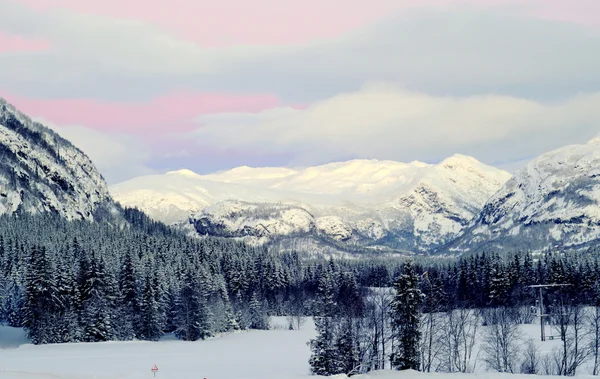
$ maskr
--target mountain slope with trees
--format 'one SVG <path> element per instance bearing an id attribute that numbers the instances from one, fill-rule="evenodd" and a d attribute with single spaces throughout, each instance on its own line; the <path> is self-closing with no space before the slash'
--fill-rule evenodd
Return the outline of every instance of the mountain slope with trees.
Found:
<path id="1" fill-rule="evenodd" d="M 110 196 L 106 183 L 89 158 L 80 150 L 51 130 L 34 121 L 0 98 L 0 214 L 26 213 L 35 214 L 50 212 L 59 214 L 68 219 L 79 219 L 90 220 L 108 218 L 115 212 L 115 205 Z"/>
<path id="2" fill-rule="evenodd" d="M 485 249 L 489 251 L 522 249 L 534 251 L 539 251 L 550 248 L 573 249 L 584 247 L 600 238 L 600 139 L 595 139 L 586 144 L 567 146 L 541 155 L 516 172 L 500 191 L 490 198 L 481 212 L 461 234 L 458 239 L 442 250 L 458 253 Z"/>

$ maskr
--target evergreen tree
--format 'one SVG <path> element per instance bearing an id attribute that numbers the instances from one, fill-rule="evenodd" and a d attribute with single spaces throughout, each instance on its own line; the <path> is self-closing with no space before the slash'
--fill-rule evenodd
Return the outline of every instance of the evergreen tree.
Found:
<path id="1" fill-rule="evenodd" d="M 254 329 L 265 330 L 269 329 L 269 319 L 258 297 L 256 292 L 254 292 L 249 304 L 250 318 L 250 323 L 249 328 Z"/>
<path id="2" fill-rule="evenodd" d="M 84 341 L 88 342 L 107 341 L 115 339 L 116 336 L 114 328 L 115 318 L 115 302 L 117 298 L 117 292 L 116 283 L 113 277 L 107 270 L 104 262 L 102 258 L 92 255 L 89 262 L 86 266 L 86 270 L 83 274 L 83 286 L 81 294 L 82 302 L 82 307 L 81 324 Z"/>
<path id="3" fill-rule="evenodd" d="M 332 317 L 338 313 L 338 307 L 335 301 L 335 292 L 336 284 L 330 269 L 324 269 L 321 274 L 318 280 L 316 307 L 316 312 L 319 316 L 328 317 Z"/>
<path id="4" fill-rule="evenodd" d="M 154 272 L 151 271 L 146 274 L 140 307 L 140 319 L 139 328 L 136 332 L 137 337 L 144 340 L 155 341 L 159 340 L 163 334 L 161 320 L 163 318 L 160 312 L 160 306 L 157 294 L 157 289 L 154 284 L 153 277 Z"/>
<path id="5" fill-rule="evenodd" d="M 141 329 L 139 316 L 140 312 L 140 302 L 138 280 L 138 276 L 134 261 L 133 254 L 129 249 L 126 253 L 119 279 L 120 299 L 119 297 L 120 309 L 120 315 L 119 335 L 120 339 L 125 340 L 132 339 L 135 335 L 135 331 Z"/>
<path id="6" fill-rule="evenodd" d="M 25 294 L 25 300 L 22 311 L 23 315 L 23 326 L 28 330 L 28 336 L 33 344 L 42 344 L 56 342 L 52 333 L 54 324 L 58 300 L 57 295 L 57 291 L 52 264 L 44 247 L 40 248 L 33 246 L 29 263 L 27 270 Z"/>
<path id="7" fill-rule="evenodd" d="M 343 371 L 339 366 L 339 362 L 337 358 L 337 353 L 335 345 L 335 333 L 332 319 L 328 317 L 317 317 L 315 320 L 315 326 L 317 333 L 317 337 L 309 342 L 309 345 L 312 353 L 309 362 L 311 373 L 315 375 L 324 376 L 328 376 L 343 373 Z"/>
<path id="8" fill-rule="evenodd" d="M 403 266 L 402 272 L 394 284 L 394 288 L 396 292 L 391 305 L 391 311 L 392 326 L 394 333 L 394 346 L 395 350 L 392 355 L 392 364 L 395 369 L 400 370 L 413 369 L 418 371 L 420 364 L 419 345 L 421 336 L 420 327 L 420 307 L 423 301 L 423 295 L 419 287 L 419 278 L 411 261 L 407 261 Z"/>
<path id="9" fill-rule="evenodd" d="M 207 326 L 208 316 L 206 306 L 206 301 L 203 297 L 200 281 L 194 275 L 191 270 L 188 270 L 179 296 L 176 302 L 176 315 L 175 319 L 176 329 L 175 334 L 181 339 L 189 341 L 193 341 L 206 338 L 211 334 Z"/>
<path id="10" fill-rule="evenodd" d="M 352 318 L 347 317 L 340 320 L 340 325 L 338 335 L 336 339 L 335 350 L 335 356 L 336 358 L 334 367 L 336 372 L 347 374 L 353 373 L 360 366 L 360 357 L 358 356 L 357 345 L 357 334 L 356 336 Z"/>

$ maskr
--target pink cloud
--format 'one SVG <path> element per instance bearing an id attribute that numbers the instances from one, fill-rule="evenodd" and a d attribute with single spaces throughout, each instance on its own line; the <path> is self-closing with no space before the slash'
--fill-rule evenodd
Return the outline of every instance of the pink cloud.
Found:
<path id="1" fill-rule="evenodd" d="M 16 35 L 0 32 L 0 53 L 12 52 L 17 51 L 39 51 L 51 49 L 51 45 L 49 41 L 40 40 L 36 39 L 31 39 Z"/>
<path id="2" fill-rule="evenodd" d="M 531 9 L 531 14 L 540 17 L 548 19 L 564 21 L 574 23 L 597 27 L 600 27 L 600 1 L 596 0 L 580 0 L 576 1 L 554 0 L 535 0 L 537 7 Z"/>
<path id="3" fill-rule="evenodd" d="M 198 127 L 193 121 L 197 115 L 227 112 L 257 112 L 280 105 L 280 101 L 276 96 L 268 94 L 240 95 L 218 94 L 198 94 L 182 92 L 159 97 L 147 102 L 118 103 L 101 101 L 90 99 L 33 99 L 17 96 L 8 95 L 4 96 L 8 101 L 24 112 L 35 118 L 42 118 L 60 126 L 81 125 L 103 131 L 148 135 L 188 132 Z"/>
<path id="4" fill-rule="evenodd" d="M 256 0 L 250 1 L 228 0 L 213 1 L 203 0 L 146 1 L 142 0 L 115 0 L 93 1 L 65 0 L 19 0 L 35 9 L 42 10 L 57 8 L 66 8 L 80 12 L 147 21 L 158 25 L 182 37 L 193 40 L 205 45 L 266 44 L 290 44 L 303 43 L 316 39 L 334 37 L 363 25 L 381 16 L 391 9 L 395 9 L 402 0 L 376 0 L 366 3 L 353 1 L 327 0 L 284 1 L 276 0 Z"/>
<path id="5" fill-rule="evenodd" d="M 209 46 L 260 44 L 299 44 L 321 39 L 334 38 L 400 11 L 417 7 L 442 7 L 454 5 L 465 5 L 476 7 L 510 6 L 521 9 L 526 13 L 542 17 L 595 25 L 600 25 L 600 14 L 597 0 L 566 1 L 562 0 L 381 0 L 359 1 L 337 0 L 255 0 L 251 1 L 229 0 L 183 0 L 161 1 L 129 0 L 18 0 L 37 10 L 65 8 L 80 12 L 150 22 L 178 36 Z"/>

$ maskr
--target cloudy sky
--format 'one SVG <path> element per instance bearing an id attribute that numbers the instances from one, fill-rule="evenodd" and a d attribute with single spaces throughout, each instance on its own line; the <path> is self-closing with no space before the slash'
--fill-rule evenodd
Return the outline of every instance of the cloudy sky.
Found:
<path id="1" fill-rule="evenodd" d="M 469 154 L 486 163 L 511 168 L 540 153 L 566 144 L 586 142 L 600 132 L 600 0 L 105 0 L 0 0 L 0 95 L 36 119 L 42 120 L 88 153 L 110 183 L 153 172 L 184 168 L 206 173 L 238 166 L 303 166 L 357 158 L 436 162 L 455 153 Z"/>

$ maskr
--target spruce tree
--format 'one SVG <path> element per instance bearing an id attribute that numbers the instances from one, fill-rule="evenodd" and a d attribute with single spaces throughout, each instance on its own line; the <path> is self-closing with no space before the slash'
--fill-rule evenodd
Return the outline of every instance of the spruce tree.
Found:
<path id="1" fill-rule="evenodd" d="M 335 343 L 335 333 L 332 319 L 328 317 L 317 317 L 315 320 L 315 326 L 317 333 L 317 337 L 309 342 L 309 345 L 312 353 L 309 362 L 311 373 L 315 375 L 324 376 L 328 376 L 343 373 L 339 366 L 339 362 L 337 358 L 337 353 Z"/>
<path id="2" fill-rule="evenodd" d="M 250 318 L 250 323 L 249 328 L 252 329 L 266 330 L 269 329 L 269 320 L 264 308 L 261 303 L 256 292 L 254 292 L 249 304 Z"/>
<path id="3" fill-rule="evenodd" d="M 201 284 L 196 275 L 189 269 L 185 276 L 184 282 L 179 296 L 176 301 L 176 314 L 175 319 L 176 329 L 175 333 L 178 338 L 189 341 L 194 341 L 208 337 L 211 334 L 207 327 L 208 317 L 206 306 L 206 301 L 203 296 Z"/>
<path id="4" fill-rule="evenodd" d="M 340 320 L 339 330 L 335 345 L 335 371 L 340 373 L 349 374 L 353 373 L 360 366 L 360 358 L 357 351 L 357 340 L 358 336 L 355 334 L 354 319 L 347 317 Z"/>
<path id="5" fill-rule="evenodd" d="M 392 326 L 394 333 L 394 350 L 392 356 L 392 364 L 395 369 L 400 370 L 412 369 L 418 370 L 420 365 L 419 346 L 421 336 L 420 327 L 420 307 L 423 301 L 423 295 L 419 287 L 419 277 L 416 273 L 412 261 L 407 261 L 403 266 L 402 271 L 394 285 L 395 295 L 391 305 L 391 314 Z"/>
<path id="6" fill-rule="evenodd" d="M 32 247 L 31 255 L 27 271 L 25 294 L 25 299 L 22 310 L 23 316 L 23 326 L 27 328 L 28 336 L 33 344 L 42 344 L 56 342 L 52 333 L 55 319 L 57 305 L 58 304 L 56 282 L 52 265 L 45 248 Z"/>
<path id="7" fill-rule="evenodd" d="M 115 318 L 115 310 L 114 308 L 117 296 L 117 290 L 115 281 L 111 274 L 107 271 L 106 266 L 102 258 L 92 255 L 83 275 L 84 281 L 81 295 L 82 299 L 82 306 L 81 323 L 83 336 L 83 340 L 87 342 L 107 341 L 115 339 L 116 334 L 114 328 Z"/>
<path id="8" fill-rule="evenodd" d="M 140 328 L 136 333 L 138 338 L 151 341 L 158 341 L 163 334 L 161 321 L 162 317 L 160 313 L 160 305 L 157 296 L 157 290 L 155 287 L 153 279 L 153 272 L 147 272 L 145 279 L 140 308 Z"/>

